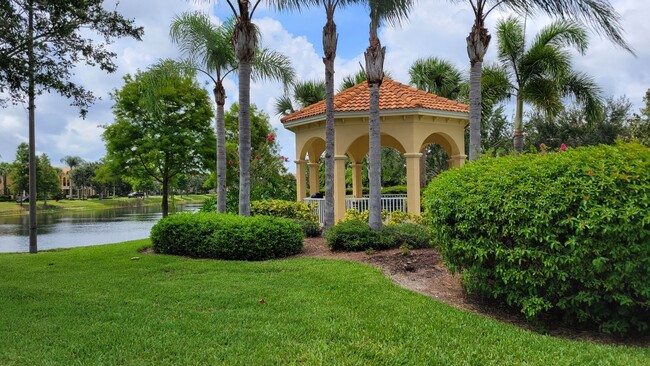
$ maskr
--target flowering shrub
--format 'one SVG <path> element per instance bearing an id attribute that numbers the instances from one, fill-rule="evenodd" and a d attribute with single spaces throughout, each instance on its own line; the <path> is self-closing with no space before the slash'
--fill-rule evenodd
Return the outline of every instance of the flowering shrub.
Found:
<path id="1" fill-rule="evenodd" d="M 429 215 L 429 227 L 446 263 L 452 271 L 462 273 L 464 286 L 469 291 L 500 299 L 517 308 L 531 320 L 543 314 L 559 314 L 568 322 L 590 322 L 599 325 L 602 331 L 622 333 L 631 330 L 647 331 L 650 320 L 650 149 L 637 144 L 611 146 L 599 146 L 570 149 L 561 153 L 523 155 L 519 157 L 487 158 L 444 173 L 431 182 L 424 194 L 424 206 Z"/>
<path id="2" fill-rule="evenodd" d="M 158 221 L 151 230 L 151 238 L 154 250 L 159 253 L 180 255 L 203 258 L 214 258 L 234 260 L 263 260 L 275 258 L 281 258 L 301 252 L 303 247 L 303 230 L 292 220 L 265 216 L 247 217 L 225 214 L 202 212 L 198 213 L 184 213 L 171 215 Z"/>

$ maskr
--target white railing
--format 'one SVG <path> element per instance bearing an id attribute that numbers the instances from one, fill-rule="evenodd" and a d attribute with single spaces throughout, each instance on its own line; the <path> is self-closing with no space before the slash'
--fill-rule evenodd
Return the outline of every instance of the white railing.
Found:
<path id="1" fill-rule="evenodd" d="M 389 195 L 382 195 L 381 200 L 381 209 L 389 212 L 398 211 L 406 212 L 407 196 L 402 194 L 391 194 Z M 369 198 L 367 197 L 358 198 L 350 197 L 346 197 L 346 210 L 353 209 L 357 210 L 361 212 L 369 210 Z M 303 202 L 314 204 L 313 213 L 318 216 L 320 224 L 324 224 L 325 208 L 325 198 L 305 198 Z"/>
<path id="2" fill-rule="evenodd" d="M 392 194 L 388 195 L 381 195 L 381 209 L 390 212 L 397 211 L 401 211 L 406 212 L 406 208 L 407 196 L 402 194 Z M 369 208 L 369 198 L 364 196 L 363 198 L 359 198 L 349 197 L 346 198 L 346 210 L 351 209 L 355 209 L 360 212 L 367 211 Z"/>

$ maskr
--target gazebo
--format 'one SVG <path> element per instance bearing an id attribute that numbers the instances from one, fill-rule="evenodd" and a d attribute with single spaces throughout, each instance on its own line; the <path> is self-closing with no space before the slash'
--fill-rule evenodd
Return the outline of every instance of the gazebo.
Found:
<path id="1" fill-rule="evenodd" d="M 406 158 L 407 188 L 406 208 L 409 213 L 420 214 L 420 160 L 424 147 L 433 143 L 440 145 L 448 154 L 450 167 L 461 167 L 465 161 L 464 134 L 469 118 L 467 105 L 454 101 L 384 78 L 380 91 L 380 117 L 381 145 L 395 148 Z M 344 217 L 346 208 L 346 161 L 350 160 L 352 171 L 352 197 L 347 199 L 362 199 L 362 162 L 369 150 L 369 89 L 366 81 L 337 94 L 334 98 L 335 114 L 335 183 L 334 195 L 335 222 Z M 311 195 L 320 191 L 319 178 L 320 158 L 325 149 L 325 101 L 321 101 L 280 119 L 285 128 L 295 133 L 296 141 L 296 161 L 297 201 L 304 201 L 307 196 L 307 186 Z M 308 186 L 306 177 L 308 168 L 310 177 Z"/>

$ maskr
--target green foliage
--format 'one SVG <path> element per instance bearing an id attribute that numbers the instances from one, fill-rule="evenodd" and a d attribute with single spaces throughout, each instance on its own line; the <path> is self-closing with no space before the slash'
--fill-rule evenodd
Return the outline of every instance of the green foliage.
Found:
<path id="1" fill-rule="evenodd" d="M 548 313 L 562 314 L 567 322 L 593 322 L 606 332 L 624 332 L 636 329 L 647 331 L 650 319 L 650 149 L 637 144 L 587 147 L 554 153 L 488 158 L 442 174 L 430 184 L 424 195 L 424 206 L 430 216 L 429 227 L 446 263 L 453 272 L 461 272 L 468 291 L 500 299 L 517 308 L 531 320 Z"/>
<path id="2" fill-rule="evenodd" d="M 267 200 L 263 201 L 253 201 L 251 204 L 251 216 L 261 215 L 286 218 L 306 221 L 317 222 L 319 218 L 312 212 L 312 205 L 301 202 L 281 200 Z"/>
<path id="3" fill-rule="evenodd" d="M 356 219 L 349 219 L 341 221 L 325 232 L 325 240 L 332 250 L 361 251 L 369 249 L 373 249 L 377 250 L 395 248 L 406 245 L 412 248 L 425 248 L 431 246 L 431 235 L 428 229 L 424 226 L 412 223 L 394 224 L 384 225 L 381 231 L 371 230 L 367 222 Z"/>
<path id="4" fill-rule="evenodd" d="M 215 196 L 210 196 L 212 197 L 208 197 L 203 203 L 202 206 L 199 211 L 202 212 L 217 212 L 217 197 Z"/>
<path id="5" fill-rule="evenodd" d="M 11 191 L 16 194 L 20 194 L 24 191 L 29 191 L 29 168 L 28 164 L 29 160 L 29 147 L 27 143 L 20 143 L 17 148 L 15 161 L 11 165 L 9 175 L 11 182 Z"/>
<path id="6" fill-rule="evenodd" d="M 0 107 L 10 99 L 14 104 L 24 102 L 28 91 L 27 86 L 30 74 L 34 77 L 37 89 L 36 94 L 53 91 L 73 100 L 72 105 L 80 108 L 82 116 L 86 113 L 88 107 L 96 99 L 92 93 L 74 81 L 74 68 L 78 65 L 84 63 L 91 66 L 98 66 L 102 71 L 113 72 L 117 68 L 112 59 L 117 55 L 107 46 L 114 38 L 131 37 L 139 40 L 143 33 L 143 28 L 134 26 L 132 20 L 126 19 L 118 12 L 116 7 L 112 10 L 105 9 L 103 0 L 73 1 L 34 1 L 30 2 L 11 0 L 3 2 L 0 8 L 3 24 L 0 34 L 0 90 L 4 90 L 0 98 Z M 28 57 L 30 45 L 29 19 L 30 7 L 34 15 L 32 38 L 34 57 L 32 63 Z"/>
<path id="7" fill-rule="evenodd" d="M 306 237 L 318 237 L 322 234 L 322 229 L 319 223 L 309 220 L 300 220 L 296 219 L 295 222 L 300 226 Z"/>
<path id="8" fill-rule="evenodd" d="M 252 149 L 250 169 L 251 189 L 250 193 L 251 201 L 255 201 L 272 199 L 291 200 L 295 199 L 296 193 L 295 177 L 288 172 L 284 164 L 289 161 L 287 157 L 280 155 L 280 148 L 275 133 L 270 124 L 268 116 L 251 104 L 251 143 Z M 238 134 L 238 104 L 233 104 L 230 110 L 225 113 L 225 121 L 227 145 L 227 183 L 228 187 L 227 198 L 227 212 L 238 212 L 239 179 Z"/>
<path id="9" fill-rule="evenodd" d="M 332 250 L 361 251 L 371 248 L 381 249 L 382 245 L 381 241 L 380 232 L 372 230 L 366 221 L 355 220 L 347 220 L 338 223 L 326 231 L 324 236 L 327 244 Z"/>
<path id="10" fill-rule="evenodd" d="M 384 194 L 407 194 L 407 187 L 403 185 L 397 185 L 399 186 L 382 187 L 381 193 Z"/>
<path id="11" fill-rule="evenodd" d="M 247 217 L 225 214 L 199 212 L 193 214 L 187 213 L 175 214 L 162 219 L 151 229 L 151 238 L 154 250 L 159 253 L 204 258 L 215 258 L 233 260 L 265 260 L 275 258 L 280 258 L 302 252 L 303 232 L 299 226 L 291 220 L 266 216 Z"/>
<path id="12" fill-rule="evenodd" d="M 168 59 L 153 65 L 148 71 L 125 76 L 125 85 L 113 94 L 115 122 L 106 126 L 102 138 L 106 141 L 107 155 L 106 159 L 111 167 L 118 169 L 123 176 L 140 181 L 147 179 L 153 179 L 162 185 L 164 198 L 168 195 L 170 183 L 179 174 L 201 173 L 213 166 L 214 158 L 215 135 L 211 126 L 212 108 L 206 91 L 199 86 L 194 79 L 194 73 L 182 65 Z M 166 200 L 163 199 L 163 215 L 167 213 Z"/>

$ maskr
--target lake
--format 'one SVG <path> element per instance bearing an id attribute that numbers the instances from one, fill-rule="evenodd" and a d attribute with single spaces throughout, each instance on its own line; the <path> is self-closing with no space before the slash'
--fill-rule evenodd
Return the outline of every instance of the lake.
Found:
<path id="1" fill-rule="evenodd" d="M 52 212 L 39 212 L 37 216 L 38 232 L 38 249 L 41 250 L 105 244 L 147 238 L 149 237 L 151 227 L 162 217 L 161 206 L 146 206 L 144 207 L 123 207 L 111 209 L 81 211 L 63 210 Z M 28 215 L 0 217 L 0 252 L 29 252 L 29 230 Z M 177 205 L 176 211 L 196 211 L 202 206 L 201 202 L 192 204 Z"/>

